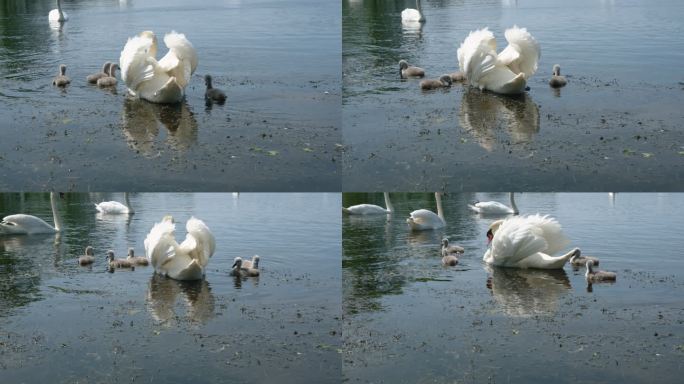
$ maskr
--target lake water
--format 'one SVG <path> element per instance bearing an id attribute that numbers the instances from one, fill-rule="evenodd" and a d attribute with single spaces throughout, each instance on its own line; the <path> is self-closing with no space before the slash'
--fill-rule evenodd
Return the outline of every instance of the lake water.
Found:
<path id="1" fill-rule="evenodd" d="M 684 3 L 673 0 L 644 1 L 640 0 L 613 1 L 585 0 L 570 3 L 558 0 L 482 1 L 421 1 L 426 21 L 420 29 L 402 27 L 400 12 L 407 7 L 416 8 L 413 0 L 390 2 L 343 0 L 343 134 L 346 142 L 342 182 L 345 191 L 394 190 L 426 191 L 447 190 L 628 191 L 676 191 L 682 182 L 683 129 L 684 77 L 675 69 L 684 59 L 684 40 L 672 38 L 681 34 Z M 500 51 L 507 44 L 502 32 L 516 24 L 527 28 L 542 46 L 538 72 L 529 81 L 530 90 L 522 97 L 502 97 L 457 84 L 447 91 L 421 92 L 416 79 L 401 80 L 397 72 L 400 58 L 425 69 L 429 78 L 458 70 L 457 49 L 470 31 L 488 26 L 494 34 Z M 570 83 L 557 92 L 547 85 L 552 67 L 557 62 Z"/>
<path id="2" fill-rule="evenodd" d="M 271 382 L 276 383 L 339 382 L 340 368 L 341 299 L 339 194 L 241 194 L 236 198 L 229 194 L 161 194 L 143 193 L 130 195 L 135 215 L 103 216 L 96 213 L 93 203 L 112 199 L 123 201 L 121 194 L 66 194 L 59 204 L 65 225 L 62 235 L 0 236 L 0 382 L 51 382 L 55 383 L 132 381 L 151 382 Z M 185 222 L 192 214 L 205 222 L 216 237 L 216 251 L 210 262 L 203 282 L 181 282 L 155 276 L 152 267 L 138 267 L 133 271 L 106 272 L 104 253 L 110 248 L 121 258 L 129 246 L 144 255 L 143 240 L 153 225 L 168 213 L 177 220 L 176 238 L 180 241 L 185 235 Z M 1 194 L 0 216 L 25 211 L 52 222 L 48 194 Z M 236 279 L 229 275 L 234 256 L 248 257 L 261 255 L 259 278 Z M 77 260 L 86 245 L 93 245 L 97 258 L 93 267 L 79 267 Z"/>
<path id="3" fill-rule="evenodd" d="M 343 296 L 344 378 L 350 382 L 386 383 L 481 382 L 635 382 L 679 383 L 684 355 L 684 264 L 680 258 L 684 241 L 678 228 L 684 209 L 684 194 L 574 194 L 523 193 L 515 198 L 522 214 L 543 213 L 558 218 L 572 246 L 600 259 L 600 269 L 617 272 L 616 284 L 594 284 L 590 292 L 584 279 L 584 270 L 574 271 L 569 265 L 558 271 L 488 268 L 481 260 L 488 244 L 485 234 L 493 218 L 483 218 L 469 211 L 466 205 L 475 200 L 508 202 L 507 193 L 453 193 L 443 197 L 447 226 L 441 230 L 409 233 L 405 220 L 413 209 L 426 208 L 435 210 L 433 194 L 391 194 L 396 213 L 386 217 L 347 217 L 343 219 Z M 439 243 L 443 235 L 466 249 L 457 267 L 442 267 Z M 343 206 L 363 203 L 383 204 L 382 194 L 348 194 L 343 195 Z"/>
<path id="4" fill-rule="evenodd" d="M 338 2 L 258 0 L 142 1 L 63 1 L 63 7 L 70 19 L 61 26 L 48 24 L 47 15 L 57 2 L 10 0 L 0 4 L 0 129 L 1 138 L 0 187 L 4 190 L 58 190 L 211 191 L 339 191 L 339 153 L 335 145 L 340 143 L 341 54 L 340 7 Z M 177 106 L 162 106 L 128 99 L 121 80 L 114 93 L 86 84 L 85 76 L 98 71 L 105 61 L 117 61 L 128 38 L 144 30 L 153 30 L 159 38 L 159 57 L 167 52 L 161 38 L 172 29 L 185 34 L 197 51 L 200 63 L 186 91 L 186 100 Z M 215 87 L 225 90 L 228 99 L 225 105 L 205 106 L 203 75 L 212 74 Z M 60 63 L 65 63 L 72 82 L 64 91 L 50 85 Z"/>

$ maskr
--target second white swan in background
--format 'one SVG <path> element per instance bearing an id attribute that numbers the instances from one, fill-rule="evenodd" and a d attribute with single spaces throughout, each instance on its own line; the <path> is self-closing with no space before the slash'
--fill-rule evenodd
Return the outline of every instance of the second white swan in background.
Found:
<path id="1" fill-rule="evenodd" d="M 390 201 L 389 192 L 383 192 L 386 207 L 386 209 L 377 205 L 371 204 L 359 204 L 346 208 L 342 207 L 343 213 L 351 215 L 366 215 L 387 214 L 391 214 L 393 211 L 393 207 Z"/>
<path id="2" fill-rule="evenodd" d="M 471 205 L 469 203 L 468 207 L 475 212 L 484 215 L 496 215 L 517 214 L 519 213 L 514 198 L 514 192 L 509 193 L 511 208 L 502 203 L 495 201 L 477 202 Z"/>
<path id="3" fill-rule="evenodd" d="M 193 46 L 185 36 L 174 31 L 165 35 L 164 42 L 169 49 L 166 55 L 158 61 L 156 60 L 157 46 L 157 39 L 153 32 L 145 31 L 129 39 L 121 53 L 119 65 L 122 79 L 132 95 L 155 103 L 178 103 L 183 99 L 185 88 L 188 84 L 198 64 L 197 54 Z"/>
<path id="4" fill-rule="evenodd" d="M 125 192 L 124 195 L 125 204 L 115 201 L 109 201 L 100 203 L 95 205 L 98 212 L 105 214 L 133 214 L 134 212 L 130 204 L 128 193 Z"/>
<path id="5" fill-rule="evenodd" d="M 157 273 L 179 280 L 198 280 L 203 278 L 206 267 L 215 250 L 215 239 L 212 233 L 203 221 L 193 217 L 188 220 L 186 224 L 187 235 L 185 240 L 179 245 L 175 239 L 175 226 L 173 217 L 165 216 L 162 221 L 154 225 L 144 241 L 146 255 Z"/>
<path id="6" fill-rule="evenodd" d="M 524 92 L 528 80 L 536 71 L 541 52 L 541 48 L 535 39 L 526 29 L 515 26 L 505 31 L 505 36 L 509 44 L 504 50 L 497 54 L 496 49 L 496 43 L 493 33 L 486 28 L 470 32 L 457 51 L 458 60 L 460 69 L 465 75 L 469 84 L 479 88 L 502 94 L 518 94 Z"/>
<path id="7" fill-rule="evenodd" d="M 57 197 L 55 193 L 51 191 L 50 196 L 51 208 L 53 213 L 54 227 L 36 216 L 24 214 L 17 214 L 5 216 L 0 224 L 0 235 L 23 235 L 46 234 L 60 232 L 62 227 L 62 222 L 61 217 L 57 208 Z"/>
<path id="8" fill-rule="evenodd" d="M 48 20 L 51 22 L 60 22 L 67 21 L 68 19 L 68 15 L 64 12 L 62 11 L 61 6 L 61 0 L 57 0 L 57 8 L 50 11 L 48 16 Z"/>
<path id="9" fill-rule="evenodd" d="M 403 10 L 401 14 L 402 22 L 410 22 L 408 23 L 417 22 L 421 22 L 425 21 L 424 17 L 421 10 L 420 0 L 416 0 L 416 9 L 407 8 Z"/>
<path id="10" fill-rule="evenodd" d="M 427 209 L 422 209 L 416 210 L 410 213 L 410 217 L 406 221 L 411 230 L 423 230 L 438 229 L 443 227 L 446 225 L 441 201 L 442 192 L 436 192 L 435 197 L 437 208 L 437 214 Z"/>
<path id="11" fill-rule="evenodd" d="M 580 254 L 577 247 L 563 256 L 553 256 L 564 248 L 570 242 L 563 234 L 560 224 L 553 218 L 537 214 L 526 216 L 515 216 L 492 223 L 486 236 L 490 242 L 490 246 L 485 253 L 483 259 L 488 264 L 505 267 L 549 269 L 561 269 L 573 255 Z"/>

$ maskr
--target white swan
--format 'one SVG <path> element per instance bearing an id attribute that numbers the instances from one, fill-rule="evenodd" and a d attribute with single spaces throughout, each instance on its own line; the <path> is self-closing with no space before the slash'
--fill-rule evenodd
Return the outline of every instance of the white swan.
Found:
<path id="1" fill-rule="evenodd" d="M 436 192 L 435 196 L 437 208 L 437 214 L 429 210 L 423 209 L 416 210 L 410 213 L 410 217 L 406 221 L 411 230 L 423 230 L 438 229 L 443 227 L 446 225 L 443 212 L 441 200 L 442 192 Z"/>
<path id="2" fill-rule="evenodd" d="M 366 215 L 387 214 L 391 214 L 393 211 L 393 207 L 390 201 L 389 193 L 384 191 L 384 197 L 386 209 L 377 205 L 371 204 L 362 204 L 351 206 L 347 208 L 342 207 L 343 213 L 351 215 Z"/>
<path id="3" fill-rule="evenodd" d="M 198 64 L 198 59 L 194 47 L 186 38 L 184 34 L 180 34 L 173 31 L 165 35 L 164 42 L 169 49 L 168 53 L 160 60 L 156 61 L 157 45 L 157 39 L 152 31 L 144 31 L 137 36 L 129 38 L 121 53 L 119 66 L 121 70 L 121 77 L 132 95 L 155 103 L 176 103 L 181 101 L 184 95 L 184 89 L 188 84 Z"/>
<path id="4" fill-rule="evenodd" d="M 144 241 L 146 255 L 157 273 L 179 280 L 195 280 L 202 279 L 206 267 L 215 250 L 215 239 L 212 233 L 202 220 L 192 217 L 186 223 L 187 236 L 185 240 L 179 245 L 175 239 L 175 226 L 173 217 L 165 216 L 162 221 L 154 225 Z"/>
<path id="5" fill-rule="evenodd" d="M 421 12 L 420 0 L 416 0 L 416 9 L 408 8 L 404 9 L 401 14 L 402 22 L 422 22 L 426 20 Z"/>
<path id="6" fill-rule="evenodd" d="M 61 0 L 57 0 L 57 9 L 53 9 L 49 12 L 48 19 L 49 21 L 54 22 L 61 22 L 69 20 L 68 19 L 68 15 L 66 14 L 67 13 L 62 11 L 61 6 Z"/>
<path id="7" fill-rule="evenodd" d="M 512 214 L 517 215 L 519 212 L 514 200 L 514 192 L 509 193 L 511 208 L 502 203 L 495 201 L 477 202 L 472 205 L 469 204 L 468 207 L 473 211 L 482 215 L 503 215 Z"/>
<path id="8" fill-rule="evenodd" d="M 132 214 L 135 212 L 131 207 L 129 197 L 127 192 L 125 192 L 124 195 L 125 204 L 115 201 L 108 201 L 95 204 L 96 209 L 103 214 Z"/>
<path id="9" fill-rule="evenodd" d="M 563 233 L 560 225 L 553 217 L 537 215 L 515 216 L 502 220 L 498 220 L 491 224 L 487 236 L 490 242 L 490 246 L 485 253 L 483 259 L 488 264 L 505 267 L 549 269 L 561 269 L 572 256 L 580 253 L 577 247 L 563 256 L 552 256 L 566 246 L 569 242 Z"/>
<path id="10" fill-rule="evenodd" d="M 50 225 L 40 218 L 31 215 L 21 214 L 17 214 L 4 217 L 2 222 L 0 222 L 0 235 L 23 235 L 46 234 L 60 232 L 62 227 L 61 217 L 57 208 L 57 197 L 55 193 L 51 191 L 50 195 L 51 207 L 53 215 L 54 227 Z"/>
<path id="11" fill-rule="evenodd" d="M 505 31 L 505 36 L 509 44 L 503 51 L 497 54 L 496 49 L 496 43 L 493 33 L 486 28 L 470 32 L 457 51 L 460 70 L 464 73 L 470 84 L 481 89 L 486 89 L 496 93 L 507 94 L 517 94 L 525 91 L 527 81 L 536 71 L 541 52 L 541 48 L 535 39 L 526 29 L 515 26 Z"/>

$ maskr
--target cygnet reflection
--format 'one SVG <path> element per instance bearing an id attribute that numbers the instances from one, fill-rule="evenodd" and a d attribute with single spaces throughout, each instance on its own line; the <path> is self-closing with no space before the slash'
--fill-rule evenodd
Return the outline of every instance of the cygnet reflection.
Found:
<path id="1" fill-rule="evenodd" d="M 473 88 L 468 88 L 464 90 L 462 99 L 459 120 L 461 127 L 473 137 L 483 149 L 491 152 L 501 144 L 509 141 L 513 144 L 530 142 L 539 131 L 540 125 L 540 120 L 538 107 L 533 101 L 529 95 L 525 94 L 516 97 L 499 95 Z"/>

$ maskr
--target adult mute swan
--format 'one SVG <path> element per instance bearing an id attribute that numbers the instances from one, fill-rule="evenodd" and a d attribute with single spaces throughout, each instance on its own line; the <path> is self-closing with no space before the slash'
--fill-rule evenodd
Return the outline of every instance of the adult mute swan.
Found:
<path id="1" fill-rule="evenodd" d="M 134 212 L 130 204 L 128 193 L 124 191 L 124 196 L 125 204 L 115 201 L 108 201 L 95 204 L 96 209 L 103 214 L 133 214 Z"/>
<path id="2" fill-rule="evenodd" d="M 408 8 L 405 9 L 401 12 L 402 22 L 424 22 L 425 20 L 421 10 L 420 0 L 416 0 L 416 9 Z"/>
<path id="3" fill-rule="evenodd" d="M 371 204 L 362 204 L 351 206 L 347 208 L 342 208 L 343 213 L 351 215 L 366 215 L 387 214 L 391 214 L 393 211 L 393 207 L 390 201 L 389 192 L 383 192 L 386 208 L 381 207 L 377 205 Z"/>
<path id="4" fill-rule="evenodd" d="M 471 205 L 469 203 L 468 207 L 473 211 L 482 215 L 503 215 L 512 214 L 517 215 L 519 212 L 514 200 L 514 192 L 509 193 L 511 208 L 502 203 L 495 201 L 477 202 Z"/>
<path id="5" fill-rule="evenodd" d="M 526 29 L 515 26 L 505 31 L 505 36 L 509 44 L 504 50 L 497 54 L 496 49 L 496 43 L 493 33 L 486 28 L 470 32 L 457 51 L 460 70 L 464 73 L 469 84 L 481 89 L 486 89 L 496 93 L 507 94 L 519 94 L 525 91 L 527 81 L 536 71 L 541 52 L 541 48 L 535 39 Z"/>
<path id="6" fill-rule="evenodd" d="M 0 225 L 0 235 L 25 235 L 46 234 L 60 232 L 62 227 L 62 222 L 61 217 L 57 208 L 57 197 L 55 193 L 51 191 L 50 196 L 51 206 L 55 227 L 51 226 L 43 220 L 35 216 L 23 214 L 17 214 L 4 217 Z"/>
<path id="7" fill-rule="evenodd" d="M 407 224 L 409 225 L 410 229 L 415 231 L 437 229 L 444 227 L 446 225 L 443 212 L 441 200 L 442 192 L 436 192 L 435 197 L 437 208 L 437 214 L 429 210 L 423 209 L 416 210 L 410 213 L 410 217 L 406 219 Z"/>
<path id="8" fill-rule="evenodd" d="M 177 280 L 198 280 L 203 278 L 206 267 L 215 250 L 215 239 L 212 233 L 202 220 L 192 217 L 186 223 L 187 236 L 185 240 L 179 245 L 175 239 L 175 226 L 173 217 L 165 216 L 162 221 L 154 225 L 144 241 L 146 256 L 150 261 L 156 272 Z"/>
<path id="9" fill-rule="evenodd" d="M 505 267 L 547 269 L 561 269 L 573 255 L 578 255 L 580 251 L 577 247 L 563 256 L 552 256 L 566 246 L 569 242 L 563 233 L 560 225 L 553 217 L 537 215 L 515 216 L 502 220 L 498 220 L 491 224 L 487 235 L 490 245 L 484 255 L 483 260 L 488 264 Z"/>
<path id="10" fill-rule="evenodd" d="M 119 66 L 121 70 L 121 76 L 131 95 L 156 103 L 177 103 L 181 101 L 184 95 L 184 89 L 188 84 L 198 64 L 198 60 L 195 49 L 185 36 L 174 31 L 165 35 L 164 42 L 169 49 L 166 55 L 158 61 L 156 60 L 157 46 L 157 39 L 153 32 L 145 31 L 134 37 L 129 38 L 120 56 Z"/>
<path id="11" fill-rule="evenodd" d="M 48 16 L 48 20 L 54 22 L 60 22 L 67 21 L 68 19 L 68 15 L 64 12 L 62 11 L 61 6 L 61 0 L 57 0 L 57 9 L 54 9 L 50 11 Z"/>

